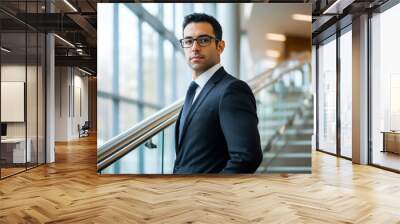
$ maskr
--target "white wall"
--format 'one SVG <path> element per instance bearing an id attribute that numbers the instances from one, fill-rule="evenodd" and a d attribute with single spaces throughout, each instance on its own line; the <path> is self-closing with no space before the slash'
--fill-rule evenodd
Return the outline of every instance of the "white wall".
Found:
<path id="1" fill-rule="evenodd" d="M 45 98 L 44 79 L 44 74 L 40 65 L 36 66 L 15 63 L 11 64 L 3 64 L 1 67 L 1 82 L 24 82 L 26 89 L 26 100 L 24 100 L 23 105 L 20 112 L 26 114 L 26 121 L 24 117 L 23 122 L 6 122 L 7 126 L 7 137 L 12 138 L 22 138 L 26 136 L 29 140 L 32 158 L 32 162 L 36 162 L 37 157 L 39 159 L 38 163 L 44 163 L 45 138 L 44 140 L 45 132 L 45 127 L 44 102 Z M 2 112 L 13 113 L 14 108 L 8 107 L 1 107 Z M 7 95 L 3 95 L 2 98 L 7 98 Z"/>
<path id="2" fill-rule="evenodd" d="M 68 67 L 56 67 L 55 70 L 55 141 L 65 141 L 67 138 L 67 121 L 66 117 L 69 117 L 68 110 L 68 99 L 69 101 L 68 92 L 69 78 L 67 74 Z"/>
<path id="3" fill-rule="evenodd" d="M 56 67 L 56 76 L 55 111 L 55 122 L 56 124 L 55 141 L 67 141 L 79 138 L 78 128 L 78 124 L 83 125 L 88 119 L 88 78 L 76 68 L 66 67 Z"/>
<path id="4" fill-rule="evenodd" d="M 21 65 L 13 64 L 15 65 L 8 64 L 10 65 L 2 65 L 1 68 L 1 81 L 18 81 L 27 83 L 26 82 L 25 78 L 26 72 L 26 68 L 29 75 L 33 72 L 33 69 L 35 73 L 37 69 L 32 66 L 25 67 L 25 65 Z M 25 123 L 27 122 L 7 122 L 7 136 L 10 137 L 25 137 Z M 34 93 L 29 93 L 28 91 L 27 95 L 30 96 L 36 96 L 36 92 Z M 7 108 L 1 108 L 1 110 L 7 110 Z M 31 120 L 31 117 L 28 117 L 28 120 Z"/>
<path id="5" fill-rule="evenodd" d="M 74 136 L 78 137 L 78 130 L 77 128 L 78 124 L 83 125 L 85 121 L 88 121 L 88 77 L 86 76 L 84 77 L 80 75 L 76 75 L 76 71 L 75 69 L 74 83 L 75 89 L 74 96 L 75 102 L 74 100 L 75 105 L 73 109 L 75 110 L 75 112 L 72 120 L 71 121 L 71 125 L 72 129 L 71 131 L 71 135 Z"/>

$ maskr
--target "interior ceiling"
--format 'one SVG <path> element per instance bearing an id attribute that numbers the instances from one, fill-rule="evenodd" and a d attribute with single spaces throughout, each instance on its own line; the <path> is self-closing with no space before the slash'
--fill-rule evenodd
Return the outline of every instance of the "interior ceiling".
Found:
<path id="1" fill-rule="evenodd" d="M 76 12 L 62 0 L 51 0 L 54 11 L 58 15 L 48 15 L 34 25 L 35 18 L 25 18 L 32 26 L 40 28 L 49 32 L 53 31 L 74 44 L 80 43 L 86 56 L 92 56 L 92 70 L 96 70 L 96 38 L 97 18 L 96 11 L 98 2 L 113 2 L 106 0 L 68 0 L 79 12 Z M 249 21 L 246 25 L 248 28 L 250 44 L 250 49 L 254 53 L 253 57 L 258 58 L 265 57 L 265 49 L 273 49 L 282 50 L 283 46 L 281 42 L 270 41 L 265 39 L 265 33 L 269 32 L 276 33 L 280 33 L 288 35 L 306 37 L 310 35 L 310 27 L 308 22 L 297 22 L 291 19 L 292 13 L 311 14 L 311 4 L 294 3 L 268 4 L 261 4 L 255 3 Z M 38 12 L 42 14 L 46 12 L 45 1 L 37 1 L 26 5 L 24 1 L 2 0 L 0 6 L 13 12 L 17 18 L 24 19 L 25 14 L 18 18 L 18 14 L 26 12 Z M 63 56 L 67 55 L 79 57 L 74 50 L 66 49 L 71 47 L 59 39 L 55 37 L 56 55 Z M 66 57 L 59 57 L 60 60 L 68 60 Z M 71 62 L 75 62 L 79 60 L 71 58 Z M 68 63 L 64 61 L 63 64 Z"/>
<path id="2" fill-rule="evenodd" d="M 312 0 L 313 4 L 313 24 L 312 30 L 313 44 L 318 44 L 322 41 L 335 33 L 339 30 L 352 23 L 352 20 L 362 14 L 366 14 L 369 12 L 376 13 L 375 9 L 379 8 L 381 6 L 391 0 L 330 0 L 326 1 L 322 0 Z M 393 3 L 398 0 L 392 0 Z"/>
<path id="3" fill-rule="evenodd" d="M 250 50 L 255 61 L 266 59 L 266 50 L 276 50 L 282 52 L 284 48 L 284 42 L 273 41 L 266 39 L 265 34 L 270 33 L 283 34 L 287 36 L 292 36 L 306 38 L 311 38 L 311 22 L 297 21 L 292 19 L 292 14 L 300 14 L 311 15 L 312 8 L 311 4 L 297 3 L 264 4 L 254 3 L 250 17 L 246 24 L 250 46 Z M 274 58 L 269 58 L 270 60 Z"/>
<path id="4" fill-rule="evenodd" d="M 13 13 L 14 19 L 7 15 L 0 12 L 0 16 L 3 31 L 7 26 L 11 32 L 19 32 L 17 29 L 25 28 L 15 18 L 26 21 L 33 26 L 49 32 L 55 32 L 72 43 L 77 44 L 84 50 L 85 56 L 82 60 L 86 60 L 85 65 L 91 65 L 92 72 L 96 70 L 96 59 L 97 37 L 96 33 L 97 23 L 97 3 L 108 2 L 114 2 L 111 0 L 68 0 L 78 11 L 77 13 L 62 0 L 50 0 L 55 11 L 52 15 L 46 14 L 45 1 L 41 0 L 30 2 L 26 5 L 26 1 L 10 0 L 0 0 L 0 8 Z M 282 51 L 285 45 L 281 42 L 273 41 L 265 39 L 265 33 L 274 33 L 283 34 L 287 36 L 309 37 L 316 36 L 333 23 L 335 19 L 340 19 L 342 15 L 336 16 L 320 25 L 319 20 L 324 17 L 322 14 L 333 2 L 343 0 L 306 0 L 302 1 L 292 0 L 283 1 L 279 0 L 270 0 L 261 2 L 280 2 L 280 4 L 270 4 L 254 3 L 248 20 L 241 23 L 248 33 L 251 54 L 255 61 L 259 60 L 272 59 L 267 57 L 265 53 L 267 49 Z M 347 13 L 353 13 L 387 1 L 388 0 L 353 0 L 352 4 L 344 11 Z M 315 30 L 309 22 L 295 21 L 290 17 L 295 13 L 313 15 L 313 26 L 319 25 Z M 68 46 L 60 40 L 56 38 L 56 55 L 65 56 Z M 75 58 L 70 60 L 71 64 L 79 62 L 79 56 L 72 51 L 68 52 Z M 43 16 L 42 20 L 35 20 L 35 15 L 31 14 L 25 15 L 26 10 L 30 13 L 38 13 Z M 62 64 L 68 64 L 68 57 L 58 57 L 63 60 Z M 303 4 L 307 2 L 311 4 Z"/>
<path id="5" fill-rule="evenodd" d="M 2 33 L 1 37 L 2 45 L 4 48 L 11 50 L 11 52 L 6 53 L 2 51 L 2 61 L 7 63 L 18 64 L 23 64 L 26 62 L 29 64 L 33 62 L 36 63 L 38 59 L 37 56 L 37 51 L 41 51 L 44 50 L 44 43 L 37 43 L 37 34 L 28 33 L 27 39 L 25 36 L 25 33 Z"/>
<path id="6" fill-rule="evenodd" d="M 45 0 L 33 0 L 28 1 L 22 0 L 1 0 L 0 6 L 9 8 L 17 12 L 34 12 L 45 13 Z M 82 12 L 96 12 L 96 4 L 101 0 L 69 0 L 70 3 L 78 10 Z M 62 0 L 51 0 L 53 6 L 54 12 L 74 12 L 74 10 L 70 7 Z"/>
<path id="7" fill-rule="evenodd" d="M 52 32 L 57 34 L 77 47 L 73 48 L 58 38 L 55 38 L 55 43 L 56 65 L 65 66 L 78 66 L 96 74 L 96 54 L 97 40 L 96 29 L 97 25 L 96 4 L 100 1 L 92 0 L 68 0 L 78 12 L 61 0 L 51 0 L 52 14 L 46 13 L 50 9 L 46 9 L 44 0 L 32 1 L 26 3 L 26 1 L 8 0 L 0 0 L 0 16 L 2 28 L 7 35 L 3 35 L 3 46 L 12 50 L 7 56 L 16 60 L 25 54 L 25 34 L 20 34 L 21 30 L 25 30 L 27 24 L 42 32 Z M 30 52 L 35 53 L 36 47 L 28 43 L 27 52 L 30 59 Z M 77 48 L 79 48 L 82 53 L 78 53 Z"/>

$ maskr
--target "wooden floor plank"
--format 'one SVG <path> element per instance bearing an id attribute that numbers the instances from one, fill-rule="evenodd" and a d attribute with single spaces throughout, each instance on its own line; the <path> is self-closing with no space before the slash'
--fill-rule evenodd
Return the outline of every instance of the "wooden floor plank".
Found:
<path id="1" fill-rule="evenodd" d="M 56 163 L 42 166 L 0 181 L 0 223 L 386 223 L 400 223 L 400 175 L 369 166 L 356 165 L 347 160 L 340 159 L 320 152 L 313 152 L 313 173 L 284 176 L 276 174 L 272 175 L 200 176 L 181 177 L 171 176 L 101 176 L 96 173 L 96 139 L 93 136 L 69 143 L 57 143 L 56 148 Z"/>

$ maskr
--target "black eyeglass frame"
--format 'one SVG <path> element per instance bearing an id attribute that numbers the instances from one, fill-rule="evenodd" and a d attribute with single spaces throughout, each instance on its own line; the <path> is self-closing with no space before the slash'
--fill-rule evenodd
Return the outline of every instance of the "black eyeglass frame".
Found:
<path id="1" fill-rule="evenodd" d="M 193 47 L 194 42 L 196 41 L 199 46 L 204 47 L 208 46 L 210 45 L 212 41 L 211 40 L 214 39 L 217 43 L 217 41 L 221 41 L 215 37 L 207 35 L 201 35 L 196 38 L 190 38 L 192 37 L 180 39 L 179 41 L 182 48 L 189 48 Z M 199 38 L 203 38 L 201 37 L 206 37 L 210 38 L 210 41 L 207 45 L 202 45 L 198 40 Z M 183 41 L 189 39 L 193 40 L 192 44 L 191 45 L 191 46 L 184 47 Z"/>

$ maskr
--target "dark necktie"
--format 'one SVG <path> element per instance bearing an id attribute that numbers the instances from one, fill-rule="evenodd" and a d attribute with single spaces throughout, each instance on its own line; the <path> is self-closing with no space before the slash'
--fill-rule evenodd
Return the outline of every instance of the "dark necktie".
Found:
<path id="1" fill-rule="evenodd" d="M 190 110 L 195 94 L 196 90 L 198 86 L 194 81 L 192 81 L 187 92 L 185 99 L 180 120 L 179 129 L 179 141 L 180 141 L 182 134 L 183 129 L 188 113 Z"/>

